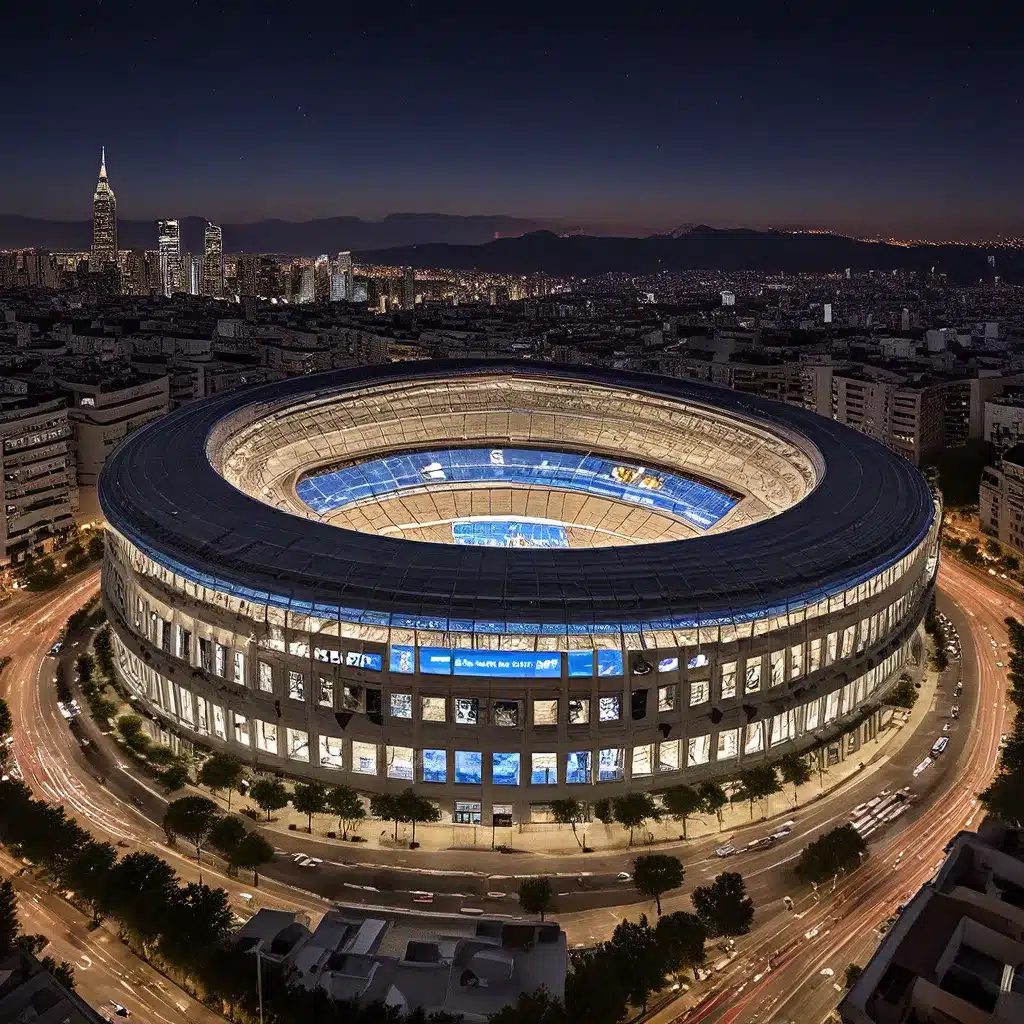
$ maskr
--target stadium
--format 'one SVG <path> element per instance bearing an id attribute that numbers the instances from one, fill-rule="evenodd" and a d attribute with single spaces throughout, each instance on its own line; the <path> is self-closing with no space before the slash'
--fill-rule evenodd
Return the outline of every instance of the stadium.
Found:
<path id="1" fill-rule="evenodd" d="M 132 434 L 108 459 L 98 488 L 108 527 L 102 587 L 122 683 L 176 744 L 229 751 L 264 770 L 354 786 L 367 794 L 415 788 L 437 801 L 445 820 L 470 824 L 549 821 L 551 800 L 601 798 L 736 775 L 746 767 L 815 747 L 832 759 L 851 755 L 881 727 L 883 694 L 922 652 L 921 624 L 933 590 L 938 548 L 936 501 L 912 465 L 865 436 L 803 410 L 702 384 L 638 373 L 516 362 L 395 363 L 289 379 L 190 404 Z"/>

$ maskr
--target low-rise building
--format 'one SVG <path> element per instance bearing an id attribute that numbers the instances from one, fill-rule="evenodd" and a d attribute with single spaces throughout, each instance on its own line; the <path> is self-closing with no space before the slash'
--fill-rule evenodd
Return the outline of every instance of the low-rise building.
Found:
<path id="1" fill-rule="evenodd" d="M 101 1024 L 109 1019 L 88 1005 L 82 998 L 59 983 L 36 958 L 22 951 L 16 951 L 0 956 L 0 1022 L 31 1022 L 35 1024 Z"/>
<path id="2" fill-rule="evenodd" d="M 984 469 L 979 489 L 979 523 L 982 531 L 998 539 L 1000 543 L 1024 552 L 1024 444 L 1018 444 L 1004 452 L 999 466 L 989 466 Z"/>

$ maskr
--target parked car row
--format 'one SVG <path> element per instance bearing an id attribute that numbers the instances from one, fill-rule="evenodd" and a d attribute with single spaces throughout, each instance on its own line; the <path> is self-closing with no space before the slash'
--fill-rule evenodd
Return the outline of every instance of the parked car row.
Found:
<path id="1" fill-rule="evenodd" d="M 75 718 L 81 714 L 81 709 L 76 699 L 72 699 L 67 701 L 57 701 L 57 708 L 64 719 L 69 721 Z"/>
<path id="2" fill-rule="evenodd" d="M 738 847 L 732 843 L 727 843 L 715 849 L 715 855 L 720 858 L 728 857 L 743 850 L 751 851 L 771 848 L 779 841 L 789 836 L 796 824 L 796 820 L 783 823 L 770 835 L 750 841 L 745 847 Z"/>
<path id="3" fill-rule="evenodd" d="M 939 626 L 939 630 L 945 643 L 947 652 L 950 658 L 955 661 L 960 660 L 962 655 L 959 634 L 946 615 L 940 612 L 937 616 Z"/>

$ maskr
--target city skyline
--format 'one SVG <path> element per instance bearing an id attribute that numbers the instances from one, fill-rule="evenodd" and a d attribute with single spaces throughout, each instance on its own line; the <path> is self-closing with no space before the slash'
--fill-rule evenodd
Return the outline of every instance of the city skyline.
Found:
<path id="1" fill-rule="evenodd" d="M 879 5 L 775 12 L 740 3 L 728 12 L 673 12 L 643 6 L 613 32 L 572 3 L 550 12 L 524 4 L 498 35 L 457 8 L 440 12 L 413 3 L 397 29 L 383 11 L 363 10 L 354 26 L 347 15 L 321 12 L 314 30 L 281 21 L 269 6 L 152 12 L 111 3 L 86 15 L 60 14 L 52 25 L 28 9 L 10 17 L 11 75 L 25 74 L 45 60 L 49 73 L 8 112 L 22 159 L 0 170 L 6 212 L 73 220 L 83 215 L 73 183 L 90 173 L 97 139 L 116 151 L 122 218 L 153 219 L 168 209 L 225 223 L 351 215 L 372 218 L 403 211 L 520 216 L 582 226 L 592 232 L 651 233 L 684 223 L 821 228 L 852 234 L 939 238 L 1008 236 L 1024 231 L 1024 204 L 1017 188 L 1024 151 L 1011 127 L 1017 119 L 1023 74 L 1011 57 L 1019 31 L 997 7 L 960 14 L 952 8 L 890 10 Z M 171 49 L 185 72 L 202 69 L 212 100 L 199 108 L 157 102 L 160 81 L 149 68 Z M 95 89 L 75 87 L 87 72 Z"/>

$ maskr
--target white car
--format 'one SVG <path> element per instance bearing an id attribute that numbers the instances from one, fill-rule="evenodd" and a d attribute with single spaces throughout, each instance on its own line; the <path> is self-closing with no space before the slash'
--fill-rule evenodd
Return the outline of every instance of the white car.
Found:
<path id="1" fill-rule="evenodd" d="M 131 1016 L 131 1012 L 122 1004 L 119 1003 L 114 1000 L 110 1000 L 110 1004 L 116 1015 L 127 1018 Z"/>
<path id="2" fill-rule="evenodd" d="M 623 871 L 618 873 L 616 877 L 618 881 L 627 882 L 632 880 L 631 874 Z"/>
<path id="3" fill-rule="evenodd" d="M 729 843 L 715 849 L 715 855 L 721 858 L 728 857 L 737 852 L 737 848 L 734 844 Z"/>

